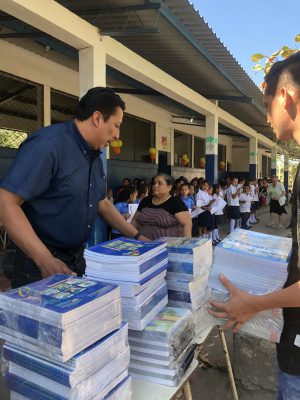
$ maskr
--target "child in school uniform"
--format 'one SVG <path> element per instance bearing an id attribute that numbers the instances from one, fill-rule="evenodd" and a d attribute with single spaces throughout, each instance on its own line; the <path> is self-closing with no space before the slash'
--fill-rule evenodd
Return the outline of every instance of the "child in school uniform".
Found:
<path id="1" fill-rule="evenodd" d="M 200 189 L 197 194 L 197 206 L 202 208 L 204 211 L 198 215 L 198 234 L 200 237 L 209 238 L 209 233 L 213 228 L 213 223 L 212 216 L 210 212 L 210 206 L 216 201 L 212 199 L 208 193 L 209 184 L 208 181 L 203 179 L 200 184 Z M 201 204 L 198 206 L 199 202 Z"/>
<path id="2" fill-rule="evenodd" d="M 222 241 L 221 240 L 219 234 L 219 228 L 218 228 L 222 223 L 223 225 L 223 209 L 221 210 L 217 210 L 214 215 L 214 229 L 212 233 L 212 238 L 214 246 L 215 245 Z M 224 199 L 223 194 L 223 192 L 220 184 L 215 184 L 213 187 L 213 199 L 217 200 L 219 196 L 223 199 Z"/>
<path id="3" fill-rule="evenodd" d="M 259 207 L 259 190 L 256 179 L 254 178 L 250 178 L 250 192 L 253 199 L 252 200 L 251 208 L 250 213 L 249 223 L 254 224 L 255 224 L 260 221 L 256 218 L 256 212 Z"/>
<path id="4" fill-rule="evenodd" d="M 187 184 L 182 184 L 180 188 L 180 198 L 185 204 L 190 211 L 192 211 L 195 207 L 195 202 L 193 198 L 193 197 L 190 196 L 189 185 Z"/>
<path id="5" fill-rule="evenodd" d="M 239 198 L 239 202 L 240 206 L 239 207 L 241 219 L 241 228 L 244 229 L 249 230 L 250 228 L 248 224 L 248 221 L 250 216 L 251 204 L 253 200 L 253 196 L 251 194 L 250 189 L 250 185 L 246 184 L 245 184 L 243 189 L 243 193 L 240 194 Z"/>
<path id="6" fill-rule="evenodd" d="M 227 215 L 229 222 L 229 230 L 230 234 L 236 227 L 239 227 L 240 214 L 239 209 L 239 195 L 241 194 L 241 190 L 238 186 L 238 178 L 235 177 L 231 179 L 231 184 L 227 190 L 226 195 L 227 193 L 227 198 L 228 208 Z"/>
<path id="7" fill-rule="evenodd" d="M 126 220 L 129 218 L 129 209 L 128 205 L 131 204 L 135 203 L 138 193 L 136 187 L 132 185 L 128 185 L 123 188 L 123 189 L 118 195 L 114 205 L 115 207 Z M 123 235 L 115 229 L 112 229 L 111 238 L 114 239 L 119 237 Z"/>

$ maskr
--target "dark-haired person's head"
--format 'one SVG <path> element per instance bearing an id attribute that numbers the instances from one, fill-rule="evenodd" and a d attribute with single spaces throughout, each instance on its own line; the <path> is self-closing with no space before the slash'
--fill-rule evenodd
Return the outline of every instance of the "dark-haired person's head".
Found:
<path id="1" fill-rule="evenodd" d="M 121 97 L 108 88 L 96 87 L 91 89 L 80 99 L 74 116 L 76 125 L 80 133 L 93 150 L 98 150 L 109 145 L 114 140 L 119 140 L 120 128 L 123 118 L 123 112 L 125 109 L 125 104 Z"/>
<path id="2" fill-rule="evenodd" d="M 141 201 L 144 198 L 148 196 L 148 186 L 145 184 L 139 184 L 137 188 L 138 192 L 137 198 Z"/>
<path id="3" fill-rule="evenodd" d="M 128 178 L 123 178 L 122 184 L 124 185 L 122 186 L 127 186 L 131 184 L 131 180 Z"/>
<path id="4" fill-rule="evenodd" d="M 122 191 L 120 191 L 117 197 L 115 202 L 116 204 L 119 203 L 124 202 L 133 203 L 136 199 L 138 193 L 136 187 L 133 185 L 128 185 L 123 187 Z"/>
<path id="5" fill-rule="evenodd" d="M 172 194 L 173 189 L 174 185 L 174 180 L 171 176 L 167 174 L 162 173 L 157 175 L 152 178 L 151 187 L 153 196 L 162 197 L 166 196 L 168 194 Z"/>
<path id="6" fill-rule="evenodd" d="M 268 123 L 270 124 L 278 139 L 284 141 L 297 138 L 293 136 L 299 131 L 300 94 L 300 50 L 286 59 L 273 64 L 265 78 L 264 102 L 267 112 Z"/>

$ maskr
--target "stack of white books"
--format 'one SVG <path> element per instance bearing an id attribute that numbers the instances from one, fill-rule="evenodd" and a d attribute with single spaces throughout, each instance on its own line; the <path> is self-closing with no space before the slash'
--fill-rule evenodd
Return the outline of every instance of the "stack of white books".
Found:
<path id="1" fill-rule="evenodd" d="M 164 308 L 167 303 L 167 288 L 165 278 L 168 260 L 167 257 L 166 244 L 162 242 L 142 242 L 126 238 L 118 238 L 89 248 L 85 251 L 86 265 L 87 263 L 86 274 L 88 278 L 108 282 L 119 285 L 121 289 L 123 320 L 129 323 L 129 329 L 143 330 L 148 323 Z"/>
<path id="2" fill-rule="evenodd" d="M 269 293 L 281 289 L 286 281 L 287 275 L 287 268 L 292 246 L 292 240 L 288 238 L 279 237 L 241 229 L 236 229 L 219 244 L 215 250 L 213 265 L 209 279 L 209 286 L 211 289 L 211 298 L 217 301 L 223 301 L 227 300 L 229 296 L 227 290 L 222 284 L 219 279 L 219 275 L 222 273 L 237 287 L 251 294 L 258 295 Z M 277 342 L 279 340 L 282 328 L 282 314 L 280 309 L 263 311 L 257 315 L 242 326 L 241 330 L 250 334 L 266 339 Z M 225 321 L 214 319 L 215 324 L 219 324 Z"/>
<path id="3" fill-rule="evenodd" d="M 136 379 L 165 385 L 172 386 L 176 386 L 193 359 L 195 347 L 191 343 L 195 334 L 192 314 L 190 310 L 182 308 L 167 307 L 141 332 L 129 330 L 129 340 L 131 352 L 129 372 Z"/>
<path id="4" fill-rule="evenodd" d="M 7 368 L 5 372 L 6 382 L 13 393 L 12 398 L 22 398 L 34 400 L 65 400 L 69 399 L 84 400 L 93 400 L 105 398 L 128 377 L 129 354 L 128 337 L 128 325 L 122 325 L 120 288 L 114 285 L 59 274 L 23 287 L 0 294 L 1 317 L 0 322 L 0 336 L 6 340 L 3 350 Z"/>
<path id="5" fill-rule="evenodd" d="M 208 282 L 209 273 L 212 263 L 212 243 L 210 239 L 187 238 L 161 238 L 167 243 L 168 257 L 167 283 L 168 289 L 169 306 L 188 308 L 193 311 L 196 332 L 201 331 L 202 322 L 198 317 L 202 307 L 207 301 L 209 297 Z"/>

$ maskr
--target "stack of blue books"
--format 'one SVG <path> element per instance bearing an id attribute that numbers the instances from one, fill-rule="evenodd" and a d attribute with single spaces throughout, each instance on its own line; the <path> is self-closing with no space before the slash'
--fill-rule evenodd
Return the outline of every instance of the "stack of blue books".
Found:
<path id="1" fill-rule="evenodd" d="M 5 379 L 15 398 L 47 400 L 93 400 L 106 398 L 128 378 L 129 353 L 128 340 L 128 326 L 122 323 L 120 288 L 115 285 L 64 275 L 56 275 L 0 295 L 0 336 L 6 340 L 3 350 L 3 356 L 6 361 Z"/>
<path id="2" fill-rule="evenodd" d="M 208 279 L 209 273 L 212 263 L 212 243 L 210 239 L 187 238 L 173 238 L 165 237 L 160 240 L 167 242 L 168 260 L 167 278 L 166 276 L 168 291 L 168 305 L 174 307 L 182 307 L 190 309 L 193 313 L 195 318 L 195 322 L 197 321 L 196 331 L 201 331 L 201 322 L 197 317 L 201 309 L 207 302 L 209 297 L 208 284 Z"/>
<path id="3" fill-rule="evenodd" d="M 292 246 L 292 240 L 288 238 L 278 237 L 257 232 L 240 229 L 236 229 L 221 242 L 215 249 L 214 260 L 209 279 L 209 286 L 211 290 L 211 298 L 217 301 L 226 301 L 229 297 L 228 291 L 222 284 L 219 279 L 220 273 L 224 274 L 235 286 L 251 294 L 260 295 L 278 290 L 283 287 L 287 277 L 287 268 Z M 247 333 L 276 342 L 279 341 L 282 328 L 282 314 L 279 308 L 274 310 L 268 310 L 257 314 L 254 318 L 243 325 L 241 330 Z M 225 322 L 208 317 L 216 324 Z"/>
<path id="4" fill-rule="evenodd" d="M 87 263 L 86 274 L 88 278 L 119 285 L 121 288 L 123 320 L 129 323 L 129 329 L 143 330 L 148 323 L 164 308 L 167 303 L 167 288 L 165 278 L 168 260 L 168 254 L 166 250 L 166 244 L 162 242 L 143 242 L 121 237 L 89 248 L 85 251 L 86 265 Z"/>
<path id="5" fill-rule="evenodd" d="M 193 317 L 191 311 L 183 308 L 165 307 L 162 311 L 142 332 L 129 330 L 130 356 L 130 374 L 136 379 L 165 385 L 172 386 L 177 386 L 190 363 L 193 360 L 195 347 L 191 344 L 195 334 L 193 321 Z"/>

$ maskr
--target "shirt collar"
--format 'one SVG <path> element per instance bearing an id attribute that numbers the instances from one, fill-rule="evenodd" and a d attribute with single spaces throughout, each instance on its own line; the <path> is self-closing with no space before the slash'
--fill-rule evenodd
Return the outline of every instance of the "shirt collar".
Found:
<path id="1" fill-rule="evenodd" d="M 73 119 L 66 122 L 66 123 L 73 136 L 74 137 L 77 144 L 83 152 L 85 156 L 91 160 L 92 161 L 99 157 L 102 152 L 99 150 L 93 150 L 87 142 L 83 137 L 79 131 Z"/>

